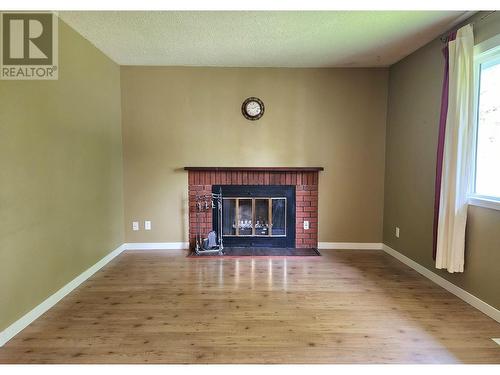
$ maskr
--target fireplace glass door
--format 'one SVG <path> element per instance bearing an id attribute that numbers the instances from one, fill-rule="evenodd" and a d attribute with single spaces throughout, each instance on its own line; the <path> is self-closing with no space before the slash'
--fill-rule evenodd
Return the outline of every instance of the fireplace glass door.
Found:
<path id="1" fill-rule="evenodd" d="M 223 235 L 235 237 L 286 237 L 286 230 L 287 198 L 283 197 L 277 197 L 267 198 L 263 197 L 253 198 L 244 197 L 238 198 L 239 197 L 223 198 L 223 210 L 222 214 L 223 220 Z"/>

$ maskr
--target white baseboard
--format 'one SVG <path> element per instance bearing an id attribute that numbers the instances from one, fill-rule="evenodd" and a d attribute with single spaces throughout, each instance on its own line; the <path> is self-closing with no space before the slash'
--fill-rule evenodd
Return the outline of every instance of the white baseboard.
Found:
<path id="1" fill-rule="evenodd" d="M 189 242 L 163 242 L 161 243 L 125 243 L 124 245 L 126 250 L 181 250 L 189 248 Z"/>
<path id="2" fill-rule="evenodd" d="M 500 310 L 497 309 L 483 301 L 475 296 L 452 283 L 416 262 L 397 251 L 388 246 L 383 243 L 383 250 L 390 255 L 391 255 L 419 273 L 450 292 L 461 299 L 482 312 L 498 322 L 500 322 Z"/>
<path id="3" fill-rule="evenodd" d="M 0 347 L 6 343 L 35 320 L 52 307 L 100 269 L 125 250 L 125 246 L 123 244 L 114 250 L 78 276 L 71 281 L 23 316 L 1 332 L 0 333 Z"/>
<path id="4" fill-rule="evenodd" d="M 382 250 L 382 243 L 361 243 L 339 242 L 318 242 L 318 248 L 323 250 L 330 249 L 339 249 L 360 250 Z"/>

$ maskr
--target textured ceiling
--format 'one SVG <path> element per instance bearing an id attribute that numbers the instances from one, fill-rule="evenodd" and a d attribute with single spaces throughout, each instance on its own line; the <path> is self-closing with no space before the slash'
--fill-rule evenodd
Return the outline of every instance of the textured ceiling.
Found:
<path id="1" fill-rule="evenodd" d="M 323 67 L 342 66 L 365 67 L 388 66 L 398 61 L 448 29 L 464 16 L 464 12 L 442 11 L 339 11 L 297 12 L 242 11 L 238 12 L 152 11 L 134 12 L 130 11 L 86 12 L 59 12 L 60 17 L 67 23 L 120 65 L 220 66 L 225 67 Z"/>

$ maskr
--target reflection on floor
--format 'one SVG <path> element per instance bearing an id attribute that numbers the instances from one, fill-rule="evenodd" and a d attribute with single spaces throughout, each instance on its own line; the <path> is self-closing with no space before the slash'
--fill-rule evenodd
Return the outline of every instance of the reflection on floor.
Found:
<path id="1" fill-rule="evenodd" d="M 322 257 L 298 258 L 239 258 L 187 259 L 185 251 L 128 251 L 121 255 L 0 349 L 0 362 L 19 363 L 461 363 L 500 363 L 500 347 L 490 338 L 500 336 L 500 324 L 491 319 L 381 251 L 322 251 Z"/>
<path id="2" fill-rule="evenodd" d="M 223 249 L 223 256 L 321 256 L 320 252 L 314 248 L 276 248 L 254 247 L 227 247 Z M 217 253 L 210 252 L 205 254 L 201 253 L 198 255 L 193 251 L 189 256 L 221 256 Z"/>

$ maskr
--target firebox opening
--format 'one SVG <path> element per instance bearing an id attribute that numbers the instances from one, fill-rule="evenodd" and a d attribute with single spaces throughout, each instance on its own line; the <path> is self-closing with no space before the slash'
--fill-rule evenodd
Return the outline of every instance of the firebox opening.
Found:
<path id="1" fill-rule="evenodd" d="M 272 247 L 295 248 L 295 186 L 289 185 L 213 185 L 213 192 L 218 192 L 222 189 L 223 199 L 222 220 L 223 240 L 226 247 Z M 217 215 L 213 215 L 213 227 L 218 228 Z"/>

